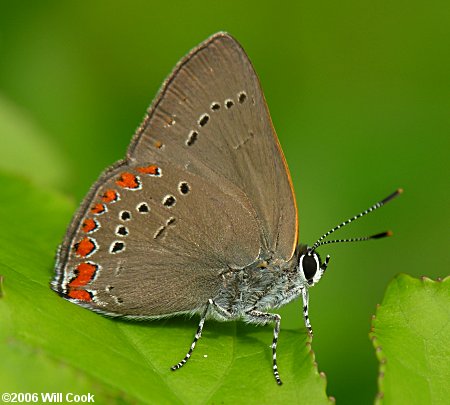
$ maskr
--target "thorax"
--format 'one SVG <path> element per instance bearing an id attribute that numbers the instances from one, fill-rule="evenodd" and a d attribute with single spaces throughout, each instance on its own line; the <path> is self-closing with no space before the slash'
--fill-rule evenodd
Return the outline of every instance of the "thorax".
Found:
<path id="1" fill-rule="evenodd" d="M 265 311 L 271 308 L 277 308 L 289 302 L 294 299 L 300 294 L 300 290 L 303 285 L 296 268 L 296 254 L 289 262 L 277 259 L 269 260 L 260 260 L 242 269 L 231 269 L 222 273 L 222 287 L 219 293 L 214 299 L 217 304 L 226 310 L 236 318 L 243 316 L 247 311 L 252 310 Z"/>

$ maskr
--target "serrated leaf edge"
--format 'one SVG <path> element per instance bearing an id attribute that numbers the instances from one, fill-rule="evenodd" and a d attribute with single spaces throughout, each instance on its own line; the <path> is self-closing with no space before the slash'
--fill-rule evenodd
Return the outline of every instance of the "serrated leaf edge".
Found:
<path id="1" fill-rule="evenodd" d="M 384 397 L 384 392 L 383 388 L 384 384 L 384 378 L 386 370 L 387 358 L 383 351 L 382 347 L 379 342 L 376 336 L 374 329 L 374 322 L 376 318 L 376 314 L 373 314 L 371 320 L 371 326 L 369 334 L 369 337 L 374 347 L 376 356 L 379 362 L 378 374 L 377 379 L 377 383 L 378 391 L 375 397 L 374 405 L 382 405 Z M 439 277 L 435 280 L 431 279 L 432 278 L 426 276 L 422 276 L 419 278 L 414 277 L 405 273 L 397 274 L 391 282 L 402 277 L 407 277 L 416 281 L 419 281 L 423 283 L 439 283 L 447 281 L 450 277 L 449 275 L 443 278 Z M 376 313 L 377 313 L 382 304 L 376 304 Z"/>
<path id="2" fill-rule="evenodd" d="M 327 394 L 327 380 L 326 373 L 322 371 L 319 371 L 318 363 L 316 360 L 316 356 L 314 351 L 312 348 L 312 337 L 309 335 L 305 344 L 309 349 L 308 353 L 310 356 L 311 362 L 315 371 L 318 376 L 324 380 L 324 384 L 325 394 L 328 398 L 328 399 L 331 404 L 335 404 L 336 400 L 334 396 L 331 396 Z"/>

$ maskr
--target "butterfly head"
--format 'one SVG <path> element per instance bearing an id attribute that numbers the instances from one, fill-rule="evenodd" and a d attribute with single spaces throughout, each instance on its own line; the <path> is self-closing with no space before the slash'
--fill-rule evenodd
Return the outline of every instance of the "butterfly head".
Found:
<path id="1" fill-rule="evenodd" d="M 298 266 L 298 270 L 308 285 L 310 287 L 318 283 L 325 271 L 330 257 L 328 256 L 323 264 L 318 253 L 314 251 L 309 247 L 305 248 L 301 249 L 301 252 L 299 256 Z"/>
<path id="2" fill-rule="evenodd" d="M 377 239 L 392 235 L 391 231 L 384 232 L 369 236 L 345 239 L 325 240 L 329 235 L 357 219 L 370 213 L 384 205 L 402 193 L 403 189 L 398 189 L 387 197 L 365 210 L 351 218 L 343 222 L 321 236 L 311 247 L 303 245 L 299 246 L 298 264 L 297 268 L 303 281 L 310 287 L 318 283 L 326 270 L 330 259 L 328 254 L 324 262 L 322 262 L 319 255 L 316 251 L 317 248 L 326 244 L 348 242 L 356 242 Z"/>

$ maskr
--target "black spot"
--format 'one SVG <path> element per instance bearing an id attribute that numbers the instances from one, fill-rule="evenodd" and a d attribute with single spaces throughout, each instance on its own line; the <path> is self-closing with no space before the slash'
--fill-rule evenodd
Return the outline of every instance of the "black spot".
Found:
<path id="1" fill-rule="evenodd" d="M 123 303 L 123 299 L 118 297 L 116 297 L 116 301 L 118 304 L 122 304 Z"/>
<path id="2" fill-rule="evenodd" d="M 120 214 L 120 219 L 124 221 L 127 221 L 131 219 L 131 213 L 128 211 L 122 211 Z"/>
<path id="3" fill-rule="evenodd" d="M 114 288 L 114 286 L 107 286 L 106 289 L 107 292 L 111 292 Z"/>
<path id="4" fill-rule="evenodd" d="M 125 248 L 125 244 L 123 242 L 116 241 L 112 247 L 111 252 L 112 253 L 117 253 L 121 251 Z"/>
<path id="5" fill-rule="evenodd" d="M 156 239 L 162 235 L 165 230 L 165 226 L 161 227 L 160 227 L 156 233 L 155 232 L 154 239 Z"/>
<path id="6" fill-rule="evenodd" d="M 171 207 L 175 205 L 176 201 L 175 197 L 170 195 L 171 196 L 166 196 L 163 201 L 163 205 L 167 207 Z"/>
<path id="7" fill-rule="evenodd" d="M 246 100 L 247 96 L 245 92 L 241 92 L 240 94 L 239 92 L 238 99 L 239 103 L 241 103 L 241 104 Z"/>
<path id="8" fill-rule="evenodd" d="M 188 146 L 192 146 L 196 141 L 198 137 L 198 132 L 195 131 L 191 131 L 189 135 L 188 140 L 187 139 L 186 143 Z"/>
<path id="9" fill-rule="evenodd" d="M 180 193 L 186 195 L 190 190 L 189 184 L 185 182 L 183 182 L 179 184 L 179 189 Z"/>
<path id="10" fill-rule="evenodd" d="M 216 102 L 214 102 L 211 106 L 211 110 L 216 111 L 220 109 L 220 104 Z"/>
<path id="11" fill-rule="evenodd" d="M 116 231 L 116 234 L 123 236 L 125 236 L 129 234 L 128 229 L 124 226 L 119 226 Z"/>
<path id="12" fill-rule="evenodd" d="M 199 125 L 203 127 L 204 126 L 208 123 L 209 119 L 209 115 L 205 114 L 204 115 L 200 117 L 199 124 Z"/>
<path id="13" fill-rule="evenodd" d="M 169 219 L 166 224 L 169 225 L 173 224 L 175 222 L 175 218 L 173 217 L 169 218 Z"/>
<path id="14" fill-rule="evenodd" d="M 228 109 L 232 107 L 234 104 L 234 102 L 230 99 L 229 99 L 225 101 L 225 105 L 227 109 L 228 107 Z"/>
<path id="15" fill-rule="evenodd" d="M 144 202 L 144 203 L 139 204 L 137 208 L 138 212 L 142 213 L 146 213 L 149 212 L 149 208 L 148 204 Z"/>

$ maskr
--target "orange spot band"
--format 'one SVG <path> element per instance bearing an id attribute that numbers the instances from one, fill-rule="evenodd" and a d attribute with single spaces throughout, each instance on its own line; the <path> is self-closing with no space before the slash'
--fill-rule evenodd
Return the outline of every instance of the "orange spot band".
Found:
<path id="1" fill-rule="evenodd" d="M 156 165 L 148 165 L 150 166 L 139 167 L 136 169 L 140 172 L 144 174 L 155 175 L 159 175 L 160 173 L 160 168 Z"/>
<path id="2" fill-rule="evenodd" d="M 70 290 L 67 295 L 68 295 L 69 298 L 76 299 L 84 301 L 91 301 L 92 299 L 91 294 L 88 292 L 84 290 Z"/>
<path id="3" fill-rule="evenodd" d="M 134 174 L 127 172 L 123 172 L 120 176 L 118 180 L 116 180 L 116 184 L 122 188 L 135 189 L 139 188 L 139 182 L 137 176 L 133 175 Z"/>
<path id="4" fill-rule="evenodd" d="M 114 202 L 118 200 L 118 194 L 115 190 L 109 189 L 110 190 L 106 190 L 102 196 L 102 201 L 106 203 L 110 203 Z"/>
<path id="5" fill-rule="evenodd" d="M 78 256 L 85 257 L 94 251 L 95 247 L 96 247 L 92 239 L 85 237 L 87 238 L 84 238 L 79 242 L 75 244 L 75 251 Z"/>
<path id="6" fill-rule="evenodd" d="M 98 203 L 91 207 L 91 213 L 99 215 L 100 214 L 104 213 L 106 210 L 106 209 L 105 205 L 101 203 Z"/>
<path id="7" fill-rule="evenodd" d="M 84 286 L 93 280 L 97 269 L 97 265 L 90 263 L 81 263 L 76 269 L 76 277 L 69 283 L 69 287 L 80 287 Z"/>
<path id="8" fill-rule="evenodd" d="M 87 233 L 94 231 L 98 226 L 96 222 L 93 219 L 89 218 L 84 220 L 82 226 L 82 230 Z"/>

